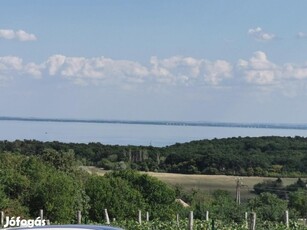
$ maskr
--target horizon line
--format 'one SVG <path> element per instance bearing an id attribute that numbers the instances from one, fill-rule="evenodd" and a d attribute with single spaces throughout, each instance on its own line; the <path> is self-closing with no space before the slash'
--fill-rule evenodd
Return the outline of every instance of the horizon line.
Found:
<path id="1" fill-rule="evenodd" d="M 175 126 L 192 126 L 215 127 L 227 127 L 232 128 L 230 127 L 243 128 L 256 128 L 279 129 L 296 129 L 307 130 L 307 124 L 299 123 L 275 123 L 253 122 L 233 122 L 211 121 L 174 121 L 160 120 L 156 121 L 152 120 L 128 120 L 122 119 L 124 120 L 118 119 L 87 119 L 65 118 L 52 118 L 30 117 L 26 117 L 4 116 L 0 116 L 0 121 L 12 121 L 47 122 L 59 122 L 82 123 L 96 123 L 119 124 L 144 125 L 152 125 Z"/>

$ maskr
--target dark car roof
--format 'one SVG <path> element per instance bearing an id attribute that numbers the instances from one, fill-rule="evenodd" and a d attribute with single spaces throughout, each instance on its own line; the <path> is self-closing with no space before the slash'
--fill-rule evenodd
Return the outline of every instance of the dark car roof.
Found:
<path id="1" fill-rule="evenodd" d="M 18 230 L 27 229 L 37 229 L 35 230 L 41 229 L 46 230 L 50 229 L 54 230 L 58 229 L 65 230 L 124 230 L 121 228 L 116 227 L 101 225 L 75 225 L 71 224 L 73 225 L 52 225 L 38 226 L 30 227 L 26 227 L 8 228 L 12 230 L 14 229 Z"/>

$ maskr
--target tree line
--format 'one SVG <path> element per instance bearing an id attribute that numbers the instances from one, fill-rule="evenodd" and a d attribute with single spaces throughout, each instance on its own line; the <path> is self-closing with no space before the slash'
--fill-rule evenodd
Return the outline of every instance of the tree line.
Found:
<path id="1" fill-rule="evenodd" d="M 88 159 L 76 154 L 76 149 L 70 147 L 86 147 L 86 144 L 66 144 L 55 142 L 45 143 L 33 141 L 1 142 L 0 159 L 0 209 L 10 216 L 37 217 L 39 210 L 43 209 L 47 218 L 56 223 L 73 223 L 76 219 L 76 213 L 79 209 L 86 221 L 102 223 L 104 209 L 107 208 L 110 216 L 119 220 L 136 219 L 137 213 L 139 209 L 150 213 L 150 218 L 158 220 L 173 220 L 178 213 L 182 216 L 187 216 L 188 211 L 193 210 L 195 214 L 195 218 L 204 219 L 207 211 L 210 212 L 211 217 L 231 222 L 240 222 L 244 220 L 244 212 L 254 210 L 260 220 L 282 221 L 284 210 L 288 209 L 290 213 L 290 218 L 296 218 L 304 216 L 307 211 L 306 198 L 306 181 L 299 179 L 295 184 L 285 187 L 280 179 L 261 183 L 255 186 L 255 192 L 259 195 L 239 205 L 229 192 L 218 190 L 208 194 L 198 191 L 184 192 L 180 188 L 172 187 L 146 174 L 129 169 L 123 160 L 123 165 L 118 164 L 113 171 L 104 176 L 92 175 L 84 171 L 80 166 L 85 163 L 89 163 Z M 141 157 L 145 161 L 149 159 L 151 151 L 158 151 L 162 149 L 138 147 L 115 146 L 116 151 L 124 157 L 135 151 L 147 155 Z M 175 201 L 180 198 L 191 205 L 186 209 Z M 161 152 L 159 159 L 165 165 L 168 157 Z M 186 145 L 172 146 L 168 148 L 180 148 Z M 88 144 L 98 147 L 102 144 Z M 111 145 L 104 149 L 112 149 Z M 286 196 L 282 196 L 285 192 Z"/>
<path id="2" fill-rule="evenodd" d="M 54 150 L 47 150 L 40 156 L 28 156 L 17 153 L 5 152 L 0 152 L 0 208 L 7 216 L 20 216 L 24 218 L 36 218 L 39 214 L 39 210 L 43 209 L 46 217 L 53 223 L 76 223 L 76 211 L 81 211 L 85 221 L 93 223 L 104 223 L 104 209 L 108 209 L 109 216 L 118 220 L 135 220 L 139 209 L 150 213 L 150 220 L 173 221 L 178 213 L 182 217 L 186 217 L 191 209 L 193 210 L 197 219 L 204 219 L 208 210 L 211 217 L 229 223 L 233 222 L 242 223 L 244 219 L 244 213 L 251 210 L 256 211 L 259 220 L 281 221 L 285 210 L 290 210 L 291 219 L 304 216 L 306 212 L 306 191 L 298 189 L 289 193 L 290 199 L 286 200 L 273 193 L 264 190 L 257 196 L 239 205 L 228 191 L 218 190 L 211 193 L 203 193 L 199 191 L 185 192 L 178 188 L 171 187 L 155 178 L 133 170 L 119 170 L 108 173 L 104 176 L 92 175 L 81 169 L 72 152 L 60 153 Z M 179 198 L 190 203 L 190 207 L 184 207 L 175 201 Z"/>
<path id="3" fill-rule="evenodd" d="M 46 149 L 62 152 L 73 151 L 77 159 L 85 165 L 92 165 L 109 170 L 126 169 L 192 174 L 197 174 L 253 176 L 270 176 L 275 177 L 279 176 L 298 177 L 307 175 L 307 138 L 299 137 L 272 137 L 242 137 L 206 140 L 195 141 L 163 147 L 143 146 L 132 146 L 106 145 L 99 143 L 90 143 L 86 144 L 53 142 L 43 142 L 32 140 L 26 140 L 22 141 L 18 140 L 12 142 L 6 141 L 0 141 L 0 151 L 17 152 L 26 155 L 42 155 Z"/>

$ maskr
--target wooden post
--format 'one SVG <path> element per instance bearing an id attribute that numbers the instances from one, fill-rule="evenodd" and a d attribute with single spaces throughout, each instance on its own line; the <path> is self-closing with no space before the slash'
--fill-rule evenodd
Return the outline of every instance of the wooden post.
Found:
<path id="1" fill-rule="evenodd" d="M 190 211 L 189 217 L 188 228 L 189 230 L 193 230 L 193 211 Z"/>
<path id="2" fill-rule="evenodd" d="M 179 229 L 180 224 L 179 221 L 179 214 L 177 214 L 176 217 L 176 222 Z"/>
<path id="3" fill-rule="evenodd" d="M 142 221 L 141 211 L 140 209 L 138 212 L 138 221 L 140 225 Z"/>
<path id="4" fill-rule="evenodd" d="M 4 224 L 5 215 L 3 211 L 1 211 L 0 214 L 0 227 L 3 228 Z"/>
<path id="5" fill-rule="evenodd" d="M 148 223 L 149 219 L 149 212 L 147 210 L 146 215 L 146 220 Z"/>
<path id="6" fill-rule="evenodd" d="M 285 212 L 285 224 L 288 229 L 289 227 L 289 213 L 287 209 Z"/>
<path id="7" fill-rule="evenodd" d="M 81 210 L 77 211 L 77 224 L 81 224 L 82 214 L 81 216 L 81 211 L 79 211 Z"/>
<path id="8" fill-rule="evenodd" d="M 250 214 L 249 212 L 249 224 L 248 229 L 251 230 L 256 230 L 256 214 L 255 212 L 251 212 Z"/>
<path id="9" fill-rule="evenodd" d="M 106 223 L 107 224 L 109 225 L 110 223 L 110 221 L 107 209 L 104 209 L 104 211 Z"/>
<path id="10" fill-rule="evenodd" d="M 248 212 L 245 212 L 245 218 L 246 228 L 248 228 Z"/>
<path id="11" fill-rule="evenodd" d="M 40 219 L 43 220 L 44 218 L 44 214 L 42 213 L 44 213 L 43 209 L 40 209 Z"/>
<path id="12" fill-rule="evenodd" d="M 205 220 L 208 221 L 209 221 L 209 211 L 206 211 L 206 213 Z"/>
<path id="13" fill-rule="evenodd" d="M 215 230 L 215 221 L 216 220 L 212 219 L 211 226 L 212 228 L 210 229 Z"/>

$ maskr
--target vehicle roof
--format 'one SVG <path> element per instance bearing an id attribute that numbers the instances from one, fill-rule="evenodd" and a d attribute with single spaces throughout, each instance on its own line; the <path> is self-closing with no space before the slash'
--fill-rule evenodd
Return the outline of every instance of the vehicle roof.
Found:
<path id="1" fill-rule="evenodd" d="M 82 225 L 73 224 L 69 225 L 53 225 L 37 226 L 31 227 L 23 226 L 25 227 L 7 228 L 11 230 L 16 229 L 16 230 L 29 229 L 41 229 L 48 230 L 46 229 L 58 230 L 56 229 L 62 230 L 66 229 L 67 230 L 105 230 L 124 230 L 121 228 L 115 227 L 103 225 Z"/>

